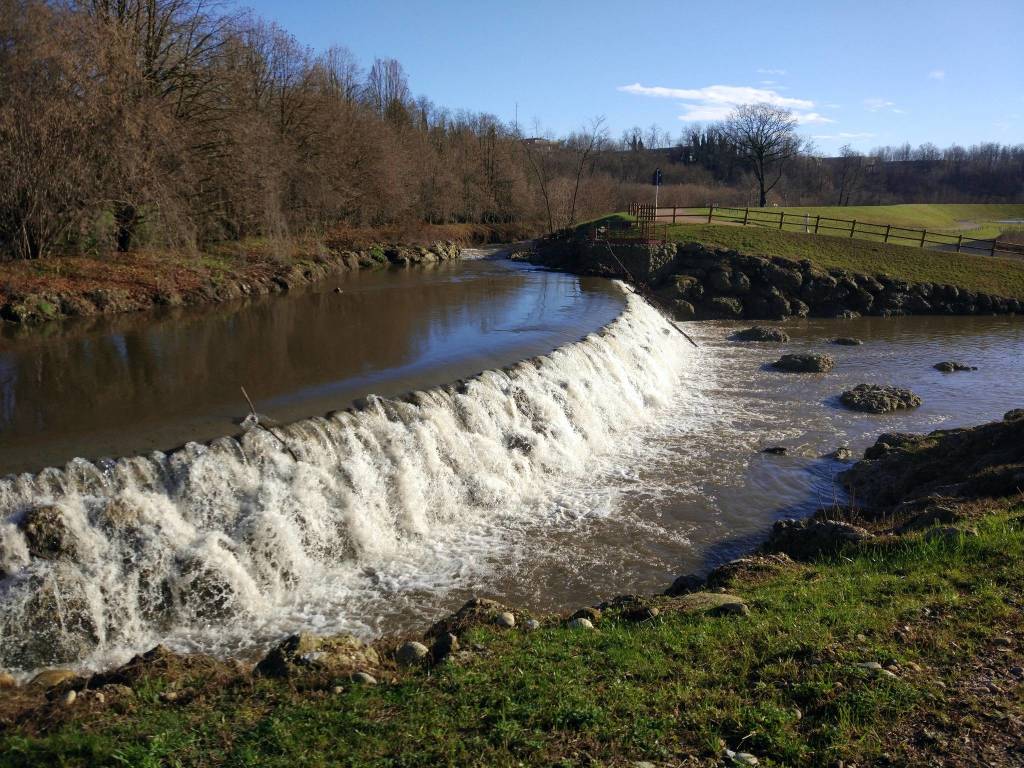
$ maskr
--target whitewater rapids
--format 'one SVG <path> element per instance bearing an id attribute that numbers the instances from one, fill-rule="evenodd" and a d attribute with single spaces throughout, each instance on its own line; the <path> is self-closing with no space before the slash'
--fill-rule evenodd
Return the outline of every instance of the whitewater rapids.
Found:
<path id="1" fill-rule="evenodd" d="M 629 292 L 624 312 L 604 329 L 549 354 L 453 384 L 391 400 L 370 396 L 359 409 L 309 419 L 269 431 L 259 428 L 205 445 L 192 442 L 180 450 L 95 463 L 77 458 L 61 468 L 0 479 L 0 667 L 22 673 L 57 664 L 93 669 L 111 665 L 158 643 L 224 655 L 250 652 L 290 631 L 351 632 L 369 638 L 380 632 L 376 608 L 382 600 L 404 601 L 415 612 L 418 595 L 483 584 L 494 563 L 511 556 L 516 533 L 542 531 L 581 514 L 553 500 L 551 488 L 585 485 L 594 462 L 643 439 L 643 430 L 676 395 L 681 373 L 700 355 L 655 310 Z M 57 544 L 41 551 L 25 534 L 25 519 L 45 507 Z"/>

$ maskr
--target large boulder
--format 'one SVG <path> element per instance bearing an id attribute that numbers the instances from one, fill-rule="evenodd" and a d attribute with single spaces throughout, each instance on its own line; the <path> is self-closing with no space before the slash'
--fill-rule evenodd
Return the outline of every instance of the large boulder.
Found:
<path id="1" fill-rule="evenodd" d="M 757 342 L 789 342 L 789 336 L 782 329 L 762 326 L 755 326 L 734 333 L 731 337 L 734 341 Z"/>
<path id="2" fill-rule="evenodd" d="M 57 505 L 44 505 L 27 510 L 19 525 L 27 544 L 29 552 L 33 557 L 50 560 L 74 558 L 77 550 L 76 541 L 63 511 Z"/>
<path id="3" fill-rule="evenodd" d="M 879 414 L 890 412 L 901 409 L 909 409 L 919 407 L 922 402 L 921 398 L 910 390 L 896 387 L 867 384 L 860 384 L 842 393 L 839 401 L 844 405 L 853 410 Z"/>
<path id="4" fill-rule="evenodd" d="M 276 646 L 257 664 L 255 672 L 259 675 L 267 677 L 291 677 L 312 672 L 336 674 L 377 667 L 380 663 L 380 658 L 375 650 L 353 636 L 345 634 L 328 637 L 322 637 L 303 633 L 287 637 Z"/>
<path id="5" fill-rule="evenodd" d="M 813 353 L 785 354 L 771 366 L 783 372 L 805 373 L 822 373 L 830 371 L 834 366 L 834 359 L 828 355 Z"/>
<path id="6" fill-rule="evenodd" d="M 870 538 L 871 534 L 862 528 L 845 522 L 829 520 L 805 519 L 801 520 L 788 519 L 775 522 L 768 540 L 763 546 L 765 552 L 784 553 L 795 560 L 812 560 L 821 556 L 834 554 L 846 546 L 859 543 Z"/>

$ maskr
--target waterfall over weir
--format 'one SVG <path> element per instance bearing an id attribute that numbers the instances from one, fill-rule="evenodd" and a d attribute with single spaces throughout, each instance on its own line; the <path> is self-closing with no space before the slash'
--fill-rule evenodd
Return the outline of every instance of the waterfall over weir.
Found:
<path id="1" fill-rule="evenodd" d="M 162 641 L 179 647 L 226 654 L 250 651 L 290 630 L 351 631 L 368 637 L 378 632 L 373 609 L 382 600 L 405 600 L 414 611 L 416 595 L 475 585 L 514 537 L 564 523 L 566 512 L 549 497 L 552 484 L 585 484 L 594 458 L 616 452 L 624 441 L 642 439 L 640 429 L 672 395 L 684 361 L 696 354 L 643 300 L 629 294 L 625 312 L 603 330 L 546 355 L 451 385 L 394 399 L 370 397 L 364 407 L 275 429 L 276 437 L 261 428 L 205 445 L 192 443 L 175 452 L 93 463 L 78 458 L 62 468 L 0 479 L 0 667 L 23 672 L 57 663 L 101 668 Z"/>

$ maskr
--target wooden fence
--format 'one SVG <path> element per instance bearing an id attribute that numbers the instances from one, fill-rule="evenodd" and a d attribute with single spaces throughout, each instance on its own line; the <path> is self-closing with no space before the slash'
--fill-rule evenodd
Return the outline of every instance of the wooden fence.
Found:
<path id="1" fill-rule="evenodd" d="M 967 252 L 1024 257 L 1024 244 L 1001 242 L 997 239 L 972 238 L 963 235 L 864 222 L 856 220 L 756 208 L 739 208 L 713 205 L 706 208 L 688 208 L 634 204 L 630 211 L 639 222 L 648 222 L 652 224 L 711 223 L 719 222 L 747 226 L 760 226 L 784 231 L 823 234 L 953 252 Z"/>

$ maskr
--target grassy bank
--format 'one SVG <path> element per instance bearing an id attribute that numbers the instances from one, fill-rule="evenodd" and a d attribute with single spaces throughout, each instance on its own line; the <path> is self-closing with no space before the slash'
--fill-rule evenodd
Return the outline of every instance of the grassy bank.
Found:
<path id="1" fill-rule="evenodd" d="M 1016 764 L 1024 731 L 1021 604 L 1024 599 L 1024 508 L 998 505 L 974 523 L 978 536 L 882 538 L 835 558 L 804 565 L 785 563 L 767 574 L 753 571 L 729 587 L 750 607 L 749 615 L 714 615 L 687 607 L 683 598 L 649 599 L 662 613 L 641 622 L 608 608 L 594 630 L 572 629 L 553 619 L 534 632 L 480 627 L 462 637 L 463 653 L 428 672 L 397 673 L 374 688 L 336 681 L 341 687 L 259 679 L 228 667 L 175 676 L 158 673 L 137 683 L 135 696 L 101 705 L 82 700 L 71 707 L 55 702 L 9 726 L 0 738 L 0 766 L 41 765 L 380 765 L 631 765 L 644 759 L 656 765 L 717 764 L 726 749 L 754 754 L 763 765 L 908 764 Z"/>
<path id="2" fill-rule="evenodd" d="M 943 283 L 1013 298 L 1024 298 L 1024 259 L 1005 258 L 931 251 L 922 249 L 832 236 L 785 232 L 760 228 L 722 225 L 677 225 L 668 227 L 671 239 L 680 242 L 696 241 L 712 247 L 728 248 L 743 253 L 787 258 L 795 260 L 808 259 L 823 269 L 839 268 L 872 275 L 883 273 L 913 282 Z"/>

